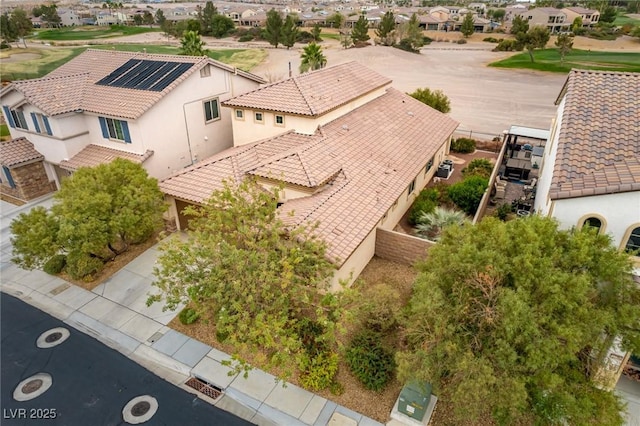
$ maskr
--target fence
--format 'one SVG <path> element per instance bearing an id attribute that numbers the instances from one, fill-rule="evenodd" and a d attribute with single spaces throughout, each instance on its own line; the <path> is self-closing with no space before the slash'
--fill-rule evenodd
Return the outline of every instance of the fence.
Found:
<path id="1" fill-rule="evenodd" d="M 381 258 L 399 263 L 411 265 L 419 260 L 424 260 L 427 256 L 428 249 L 436 243 L 430 241 L 399 232 L 378 228 L 376 232 L 375 255 Z"/>

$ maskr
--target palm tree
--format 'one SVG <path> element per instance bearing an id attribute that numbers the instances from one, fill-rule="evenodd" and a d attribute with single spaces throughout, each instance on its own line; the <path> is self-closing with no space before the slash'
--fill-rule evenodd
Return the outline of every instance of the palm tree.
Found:
<path id="1" fill-rule="evenodd" d="M 208 50 L 203 47 L 205 44 L 201 39 L 197 31 L 185 31 L 181 40 L 180 54 L 188 56 L 205 56 Z"/>
<path id="2" fill-rule="evenodd" d="M 326 66 L 327 60 L 322 51 L 322 47 L 314 42 L 312 42 L 303 49 L 303 53 L 301 55 L 301 63 L 299 69 L 301 73 L 307 72 L 307 71 L 320 69 Z"/>
<path id="3" fill-rule="evenodd" d="M 468 220 L 464 212 L 456 210 L 452 210 L 442 207 L 436 207 L 431 213 L 424 212 L 418 217 L 416 229 L 419 234 L 432 240 L 437 241 L 445 228 L 452 225 L 461 225 L 469 221 Z"/>

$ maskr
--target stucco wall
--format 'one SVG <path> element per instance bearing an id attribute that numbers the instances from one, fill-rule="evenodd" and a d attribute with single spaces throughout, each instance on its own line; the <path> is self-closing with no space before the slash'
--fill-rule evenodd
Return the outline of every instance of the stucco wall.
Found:
<path id="1" fill-rule="evenodd" d="M 434 243 L 417 237 L 389 230 L 378 229 L 376 234 L 375 255 L 382 258 L 396 262 L 411 265 L 418 261 L 426 258 L 428 250 Z"/>
<path id="2" fill-rule="evenodd" d="M 350 286 L 360 274 L 369 262 L 375 253 L 376 235 L 376 229 L 373 229 L 358 247 L 336 272 L 332 280 L 331 287 L 331 291 L 340 291 L 342 288 L 341 281 L 345 282 L 347 286 Z"/>
<path id="3" fill-rule="evenodd" d="M 562 120 L 566 98 L 561 101 L 558 107 L 557 113 L 551 124 L 551 131 L 549 141 L 545 144 L 545 148 L 537 184 L 536 195 L 534 206 L 535 211 L 545 216 L 550 214 L 552 207 L 552 203 L 548 196 L 550 190 L 553 173 L 553 169 L 556 162 L 558 147 L 558 143 L 560 131 L 560 125 Z"/>

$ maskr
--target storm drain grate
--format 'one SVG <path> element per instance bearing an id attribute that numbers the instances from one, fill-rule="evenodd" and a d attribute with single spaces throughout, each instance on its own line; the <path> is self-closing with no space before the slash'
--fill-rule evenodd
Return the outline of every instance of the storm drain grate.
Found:
<path id="1" fill-rule="evenodd" d="M 217 399 L 222 393 L 222 389 L 208 383 L 196 377 L 192 377 L 184 384 L 213 399 Z"/>

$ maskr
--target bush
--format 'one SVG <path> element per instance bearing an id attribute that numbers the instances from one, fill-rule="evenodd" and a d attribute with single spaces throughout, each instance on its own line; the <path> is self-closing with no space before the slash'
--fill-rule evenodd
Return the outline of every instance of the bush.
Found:
<path id="1" fill-rule="evenodd" d="M 59 274 L 64 268 L 66 264 L 66 256 L 62 254 L 57 254 L 50 258 L 43 266 L 43 271 L 49 274 L 54 275 Z"/>
<path id="2" fill-rule="evenodd" d="M 313 356 L 306 356 L 301 367 L 300 384 L 306 389 L 317 392 L 325 389 L 331 386 L 335 382 L 335 377 L 338 370 L 338 355 L 332 352 L 322 352 Z"/>
<path id="3" fill-rule="evenodd" d="M 432 40 L 431 38 L 427 36 L 423 36 L 423 43 L 424 45 L 428 45 L 432 43 L 433 42 L 433 38 Z"/>
<path id="4" fill-rule="evenodd" d="M 312 33 L 311 33 L 307 31 L 300 31 L 297 35 L 296 40 L 297 42 L 304 43 L 309 43 L 315 41 L 315 38 Z"/>
<path id="5" fill-rule="evenodd" d="M 104 264 L 99 258 L 91 256 L 88 254 L 78 251 L 73 251 L 68 254 L 66 261 L 66 271 L 72 279 L 77 279 L 90 280 L 92 276 L 102 271 Z"/>
<path id="6" fill-rule="evenodd" d="M 467 40 L 465 39 L 460 39 L 455 43 L 460 44 L 466 44 L 467 42 Z"/>
<path id="7" fill-rule="evenodd" d="M 500 41 L 499 39 L 492 37 L 487 37 L 483 39 L 484 42 L 497 43 L 501 42 Z"/>
<path id="8" fill-rule="evenodd" d="M 199 314 L 195 309 L 191 308 L 184 308 L 179 314 L 179 319 L 182 324 L 187 325 L 191 324 L 195 322 L 199 319 L 200 315 Z"/>
<path id="9" fill-rule="evenodd" d="M 238 39 L 239 42 L 248 42 L 253 40 L 254 39 L 253 35 L 249 34 L 247 34 L 240 36 Z"/>
<path id="10" fill-rule="evenodd" d="M 417 53 L 418 51 L 414 49 L 410 39 L 404 39 L 400 40 L 400 42 L 394 46 L 402 50 L 409 51 L 407 52 Z"/>
<path id="11" fill-rule="evenodd" d="M 488 160 L 483 158 L 479 158 L 471 161 L 462 171 L 462 176 L 480 176 L 485 178 L 489 178 L 493 170 L 493 164 Z"/>
<path id="12" fill-rule="evenodd" d="M 488 185 L 488 179 L 478 176 L 470 176 L 462 181 L 452 185 L 448 189 L 448 194 L 451 200 L 461 209 L 466 213 L 472 216 L 475 214 L 484 193 L 484 192 Z"/>
<path id="13" fill-rule="evenodd" d="M 383 347 L 380 342 L 380 338 L 379 334 L 369 331 L 364 331 L 355 336 L 346 351 L 346 361 L 351 371 L 367 389 L 375 391 L 381 391 L 392 378 L 395 367 L 394 357 L 392 353 Z"/>
<path id="14" fill-rule="evenodd" d="M 397 325 L 397 313 L 402 307 L 399 295 L 396 289 L 390 285 L 386 284 L 377 284 L 370 289 L 364 296 L 361 303 L 358 307 L 356 313 L 357 317 L 361 320 L 363 326 L 370 331 L 385 333 L 393 328 Z"/>
<path id="15" fill-rule="evenodd" d="M 451 144 L 451 151 L 458 153 L 471 153 L 475 151 L 476 147 L 476 141 L 472 139 L 463 137 L 463 138 L 454 139 Z"/>
<path id="16" fill-rule="evenodd" d="M 494 215 L 499 219 L 503 221 L 506 221 L 509 215 L 513 212 L 513 208 L 511 204 L 507 203 L 503 203 L 496 209 Z"/>
<path id="17" fill-rule="evenodd" d="M 493 50 L 494 51 L 519 51 L 523 50 L 523 46 L 515 40 L 511 39 L 502 39 L 498 44 Z"/>
<path id="18" fill-rule="evenodd" d="M 424 212 L 428 213 L 434 210 L 438 203 L 439 192 L 432 188 L 428 188 L 421 191 L 412 204 L 408 219 L 409 224 L 413 226 L 417 223 L 417 218 Z"/>

